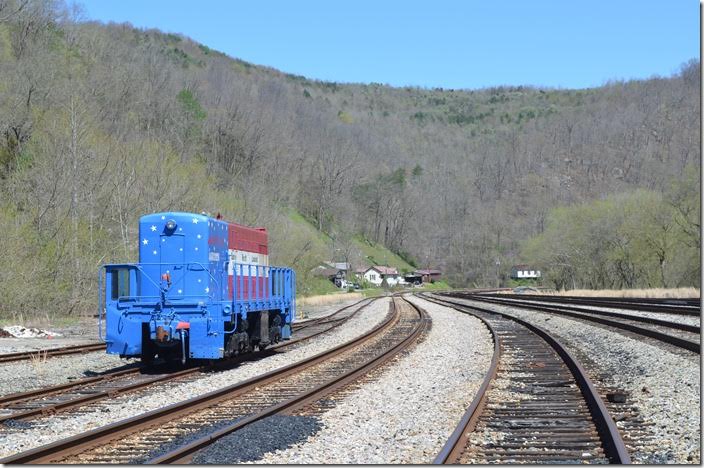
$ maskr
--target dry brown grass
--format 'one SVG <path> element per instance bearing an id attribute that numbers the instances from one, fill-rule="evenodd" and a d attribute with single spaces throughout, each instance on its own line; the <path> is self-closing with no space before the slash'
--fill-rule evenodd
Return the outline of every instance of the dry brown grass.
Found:
<path id="1" fill-rule="evenodd" d="M 34 353 L 30 354 L 30 359 L 31 365 L 36 375 L 40 376 L 44 374 L 46 369 L 45 365 L 47 360 L 47 351 L 46 350 L 42 351 L 38 351 L 35 355 Z"/>
<path id="2" fill-rule="evenodd" d="M 689 287 L 687 288 L 661 288 L 639 289 L 615 290 L 588 290 L 584 289 L 570 290 L 563 290 L 555 292 L 540 292 L 536 294 L 546 294 L 568 296 L 601 297 L 615 297 L 638 298 L 700 298 L 700 290 L 697 288 Z"/>
<path id="3" fill-rule="evenodd" d="M 302 306 L 318 306 L 334 304 L 350 300 L 361 300 L 364 296 L 360 293 L 337 293 L 333 294 L 304 297 L 296 300 L 297 305 Z"/>

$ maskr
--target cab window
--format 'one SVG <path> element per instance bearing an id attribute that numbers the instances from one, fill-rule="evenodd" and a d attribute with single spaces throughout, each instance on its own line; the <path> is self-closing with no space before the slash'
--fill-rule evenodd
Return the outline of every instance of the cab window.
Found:
<path id="1" fill-rule="evenodd" d="M 129 270 L 125 268 L 120 269 L 112 270 L 111 275 L 111 299 L 116 300 L 120 297 L 125 297 L 130 295 Z"/>

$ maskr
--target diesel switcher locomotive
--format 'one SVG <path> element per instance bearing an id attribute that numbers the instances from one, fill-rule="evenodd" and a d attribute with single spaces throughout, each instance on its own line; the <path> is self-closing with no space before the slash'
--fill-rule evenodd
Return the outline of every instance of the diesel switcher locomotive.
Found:
<path id="1" fill-rule="evenodd" d="M 111 264 L 102 266 L 99 329 L 107 344 L 107 352 L 125 357 L 140 357 L 143 361 L 180 359 L 184 363 L 189 359 L 219 359 L 258 349 L 291 337 L 291 325 L 295 316 L 295 272 L 289 268 L 269 266 L 267 229 L 248 227 L 203 215 L 179 212 L 165 212 L 142 216 L 139 223 L 139 263 Z"/>

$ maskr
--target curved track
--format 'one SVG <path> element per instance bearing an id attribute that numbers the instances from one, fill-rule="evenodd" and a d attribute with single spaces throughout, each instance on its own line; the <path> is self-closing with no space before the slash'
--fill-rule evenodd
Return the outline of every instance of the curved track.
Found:
<path id="1" fill-rule="evenodd" d="M 105 349 L 105 343 L 89 343 L 91 344 L 78 345 L 56 348 L 51 348 L 44 350 L 21 352 L 4 354 L 0 354 L 0 363 L 4 363 L 36 359 L 43 359 L 60 356 L 90 352 L 100 351 Z"/>
<path id="2" fill-rule="evenodd" d="M 464 293 L 448 293 L 443 296 L 483 302 L 544 312 L 593 322 L 648 337 L 667 344 L 696 353 L 700 353 L 701 347 L 700 326 L 691 325 L 648 317 L 589 309 L 572 306 L 537 304 L 532 300 L 525 301 L 516 299 L 504 299 Z"/>
<path id="3" fill-rule="evenodd" d="M 563 304 L 572 304 L 593 306 L 617 309 L 635 310 L 668 314 L 691 316 L 699 316 L 701 313 L 701 299 L 679 298 L 625 298 L 591 297 L 544 295 L 516 294 L 492 294 L 481 294 L 490 297 L 519 299 L 525 301 L 553 302 Z"/>
<path id="4" fill-rule="evenodd" d="M 197 366 L 174 371 L 167 366 L 149 367 L 140 366 L 106 373 L 102 375 L 78 380 L 73 382 L 31 391 L 0 396 L 0 413 L 0 422 L 11 420 L 24 420 L 65 411 L 119 395 L 137 391 L 163 382 L 196 378 L 204 372 L 227 370 L 245 361 L 258 359 L 271 355 L 277 350 L 295 345 L 327 332 L 341 325 L 377 299 L 365 299 L 340 309 L 329 315 L 301 323 L 297 328 L 297 335 L 293 340 L 287 341 L 258 352 L 238 356 L 234 358 L 202 366 Z"/>
<path id="5" fill-rule="evenodd" d="M 548 463 L 552 464 L 595 463 L 630 463 L 628 453 L 614 422 L 597 392 L 582 368 L 557 340 L 540 328 L 511 316 L 476 307 L 464 306 L 424 296 L 428 300 L 476 316 L 487 325 L 494 339 L 494 354 L 489 371 L 477 395 L 439 455 L 435 459 L 434 463 Z"/>
<path id="6" fill-rule="evenodd" d="M 414 342 L 429 324 L 422 312 L 407 306 L 395 306 L 385 320 L 366 335 L 302 361 L 231 386 L 66 439 L 2 459 L 0 463 L 144 463 L 186 462 L 200 448 L 257 420 L 299 404 L 303 405 L 356 379 L 361 375 L 380 365 Z"/>

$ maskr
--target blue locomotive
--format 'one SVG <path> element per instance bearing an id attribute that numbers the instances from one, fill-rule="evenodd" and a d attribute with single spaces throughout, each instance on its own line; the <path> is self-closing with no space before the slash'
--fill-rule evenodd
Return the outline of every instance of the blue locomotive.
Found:
<path id="1" fill-rule="evenodd" d="M 168 360 L 180 358 L 183 363 L 188 359 L 219 359 L 265 347 L 291 336 L 291 325 L 295 316 L 295 273 L 292 269 L 268 265 L 268 237 L 266 229 L 248 227 L 203 215 L 180 212 L 166 212 L 141 216 L 139 224 L 139 263 L 103 265 L 100 277 L 100 322 L 105 316 L 105 325 L 99 324 L 101 338 L 104 329 L 107 352 L 125 357 L 138 357 L 149 363 L 157 357 Z"/>

